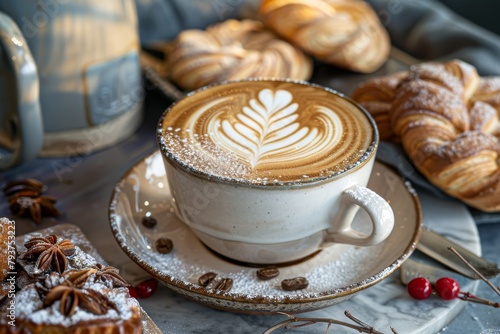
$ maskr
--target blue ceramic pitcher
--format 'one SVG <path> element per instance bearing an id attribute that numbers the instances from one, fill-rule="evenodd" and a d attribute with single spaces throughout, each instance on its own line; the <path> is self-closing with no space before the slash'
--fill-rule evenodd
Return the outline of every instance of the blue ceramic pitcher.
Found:
<path id="1" fill-rule="evenodd" d="M 0 171 L 31 160 L 37 156 L 48 157 L 59 157 L 88 154 L 121 141 L 134 132 L 141 123 L 143 94 L 139 60 L 139 43 L 136 12 L 133 0 L 22 0 L 0 2 L 0 145 L 3 149 L 0 154 Z"/>

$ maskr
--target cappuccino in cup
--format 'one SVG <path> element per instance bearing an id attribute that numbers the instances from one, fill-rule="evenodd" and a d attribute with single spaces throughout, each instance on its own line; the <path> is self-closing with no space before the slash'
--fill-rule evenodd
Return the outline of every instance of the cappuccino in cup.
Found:
<path id="1" fill-rule="evenodd" d="M 393 218 L 391 207 L 380 197 L 365 187 L 368 182 L 378 143 L 378 134 L 372 119 L 359 105 L 333 90 L 303 82 L 279 80 L 254 79 L 220 84 L 200 89 L 180 100 L 161 116 L 157 135 L 178 215 L 207 246 L 228 257 L 242 261 L 262 264 L 286 262 L 299 259 L 333 243 L 346 243 L 358 245 L 371 245 L 383 241 L 392 230 Z M 358 207 L 365 209 L 371 217 L 371 233 L 361 233 L 350 226 Z"/>

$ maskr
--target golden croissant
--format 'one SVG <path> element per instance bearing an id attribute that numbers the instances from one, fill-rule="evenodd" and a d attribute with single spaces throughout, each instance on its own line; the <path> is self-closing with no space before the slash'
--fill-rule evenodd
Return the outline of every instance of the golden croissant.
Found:
<path id="1" fill-rule="evenodd" d="M 459 199 L 471 206 L 486 212 L 500 212 L 500 77 L 480 77 L 473 66 L 458 60 L 454 60 L 444 64 L 436 63 L 425 63 L 411 67 L 409 71 L 370 80 L 360 85 L 353 94 L 353 98 L 362 104 L 376 119 L 383 140 L 400 140 L 404 149 L 420 172 L 426 176 L 428 180 L 450 195 Z"/>
<path id="2" fill-rule="evenodd" d="M 390 51 L 390 42 L 387 32 L 381 24 L 373 10 L 366 2 L 359 0 L 262 0 L 259 12 L 265 24 L 278 34 L 311 55 L 327 63 L 351 70 L 366 73 L 372 72 L 379 68 L 387 59 Z"/>

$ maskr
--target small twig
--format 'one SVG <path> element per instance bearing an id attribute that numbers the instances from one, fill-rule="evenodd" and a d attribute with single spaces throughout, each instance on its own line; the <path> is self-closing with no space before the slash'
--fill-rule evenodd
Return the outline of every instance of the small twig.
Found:
<path id="1" fill-rule="evenodd" d="M 296 328 L 306 326 L 318 323 L 326 323 L 327 325 L 326 333 L 332 324 L 347 327 L 356 330 L 360 333 L 379 334 L 383 334 L 383 333 L 368 325 L 360 320 L 356 318 L 349 312 L 345 310 L 345 315 L 350 319 L 359 325 L 356 325 L 349 323 L 333 319 L 325 318 L 305 318 L 295 317 L 291 315 L 281 312 L 278 313 L 285 315 L 289 318 L 288 319 L 276 324 L 265 331 L 263 334 L 268 334 L 273 332 L 277 329 L 284 327 L 288 329 L 292 328 Z M 390 328 L 394 331 L 392 332 L 397 334 L 394 329 Z M 294 323 L 300 323 L 295 325 Z"/>
<path id="2" fill-rule="evenodd" d="M 462 300 L 480 304 L 487 305 L 497 308 L 500 308 L 500 304 L 499 302 L 495 302 L 484 299 L 471 294 L 472 293 L 466 292 L 464 293 L 460 293 L 462 294 L 458 297 Z"/>
<path id="3" fill-rule="evenodd" d="M 366 328 L 369 327 L 371 327 L 367 325 L 367 324 L 358 319 L 353 316 L 352 315 L 349 311 L 346 310 L 344 313 L 346 317 L 347 317 L 359 325 Z"/>
<path id="4" fill-rule="evenodd" d="M 287 320 L 278 323 L 266 330 L 263 334 L 269 334 L 275 331 L 275 330 L 283 327 L 287 329 L 307 326 L 318 323 L 326 323 L 327 327 L 325 333 L 327 333 L 331 326 L 333 324 L 350 328 L 356 330 L 360 333 L 383 334 L 371 326 L 353 316 L 349 311 L 344 311 L 345 316 L 351 320 L 357 325 L 333 319 L 325 318 L 309 318 L 305 317 L 303 318 L 295 317 L 286 313 L 278 312 L 280 314 L 287 316 Z M 500 288 L 496 287 L 470 263 L 455 249 L 452 246 L 447 248 L 457 256 L 487 284 L 500 296 Z M 496 308 L 500 308 L 500 303 L 487 300 L 476 296 L 468 292 L 460 292 L 459 298 L 462 300 L 491 306 Z M 393 334 L 399 334 L 392 326 L 390 328 Z"/>
<path id="5" fill-rule="evenodd" d="M 303 324 L 291 325 L 287 326 L 287 328 L 292 328 L 290 329 L 303 327 L 311 325 L 315 323 L 314 321 L 308 321 L 310 322 L 301 323 Z"/>
<path id="6" fill-rule="evenodd" d="M 493 284 L 490 280 L 489 280 L 483 275 L 470 263 L 453 247 L 448 247 L 448 249 L 454 253 L 459 259 L 478 275 L 485 283 L 491 287 L 496 294 L 500 296 L 500 290 L 496 287 Z"/>

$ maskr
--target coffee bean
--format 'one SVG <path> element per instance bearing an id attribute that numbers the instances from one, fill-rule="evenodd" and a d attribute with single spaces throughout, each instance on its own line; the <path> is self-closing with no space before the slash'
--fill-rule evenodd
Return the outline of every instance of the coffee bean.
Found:
<path id="1" fill-rule="evenodd" d="M 199 277 L 198 281 L 201 286 L 206 287 L 210 282 L 214 280 L 215 277 L 217 277 L 217 274 L 213 272 L 208 272 L 206 273 L 200 277 Z"/>
<path id="2" fill-rule="evenodd" d="M 150 228 L 156 227 L 157 221 L 154 217 L 150 216 L 145 216 L 143 217 L 142 218 L 142 223 L 145 227 Z"/>
<path id="3" fill-rule="evenodd" d="M 262 280 L 268 280 L 278 276 L 280 272 L 279 271 L 276 267 L 266 267 L 258 270 L 256 272 L 257 277 Z"/>
<path id="4" fill-rule="evenodd" d="M 283 290 L 290 291 L 298 290 L 306 288 L 309 284 L 308 280 L 304 277 L 296 277 L 294 278 L 288 279 L 284 279 L 281 283 Z"/>
<path id="5" fill-rule="evenodd" d="M 217 275 L 216 273 L 212 272 L 208 272 L 200 277 L 198 281 L 200 285 L 205 287 L 208 289 L 214 289 L 226 292 L 230 290 L 232 288 L 233 284 L 233 280 L 230 278 L 223 278 Z"/>
<path id="6" fill-rule="evenodd" d="M 156 248 L 159 253 L 164 254 L 171 252 L 173 248 L 173 243 L 171 239 L 160 237 L 162 238 L 157 239 L 156 242 Z"/>
<path id="7" fill-rule="evenodd" d="M 224 279 L 221 285 L 219 285 L 217 289 L 227 292 L 232 289 L 233 284 L 233 280 L 230 278 L 224 278 Z"/>
<path id="8" fill-rule="evenodd" d="M 215 289 L 227 292 L 228 291 L 232 288 L 233 284 L 233 280 L 230 278 L 223 278 L 217 277 L 207 285 L 208 290 L 209 289 Z"/>

